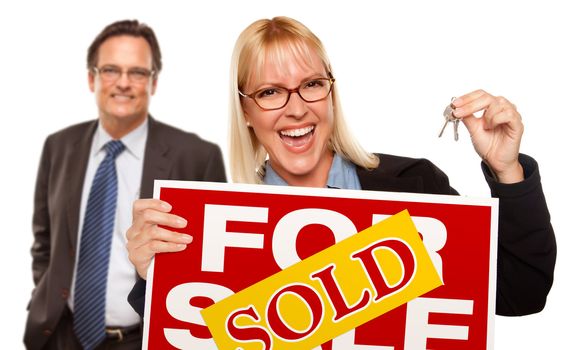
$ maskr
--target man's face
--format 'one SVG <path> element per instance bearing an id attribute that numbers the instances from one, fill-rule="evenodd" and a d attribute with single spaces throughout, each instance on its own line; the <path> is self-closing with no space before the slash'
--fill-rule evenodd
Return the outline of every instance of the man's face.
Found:
<path id="1" fill-rule="evenodd" d="M 135 128 L 143 122 L 147 116 L 150 97 L 154 94 L 156 87 L 156 80 L 150 73 L 152 69 L 152 53 L 149 45 L 144 38 L 123 35 L 112 37 L 103 42 L 99 48 L 96 64 L 96 70 L 91 70 L 88 75 L 90 90 L 95 93 L 100 120 L 107 131 L 112 134 L 114 129 L 120 126 L 124 130 L 130 130 Z"/>

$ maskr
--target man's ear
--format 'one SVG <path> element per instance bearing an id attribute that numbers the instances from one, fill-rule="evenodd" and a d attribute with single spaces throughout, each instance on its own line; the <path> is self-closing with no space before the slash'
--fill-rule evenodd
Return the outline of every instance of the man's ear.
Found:
<path id="1" fill-rule="evenodd" d="M 89 70 L 88 71 L 88 80 L 90 91 L 93 92 L 95 91 L 95 76 L 93 71 Z"/>
<path id="2" fill-rule="evenodd" d="M 150 94 L 151 96 L 154 95 L 156 90 L 158 81 L 158 77 L 155 75 L 153 78 L 153 80 L 151 86 Z"/>

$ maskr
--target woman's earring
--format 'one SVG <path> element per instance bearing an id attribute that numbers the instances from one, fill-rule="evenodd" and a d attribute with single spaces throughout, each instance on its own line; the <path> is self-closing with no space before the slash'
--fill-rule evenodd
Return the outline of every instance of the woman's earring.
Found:
<path id="1" fill-rule="evenodd" d="M 251 126 L 250 122 L 248 121 L 246 121 L 246 126 L 250 128 Z"/>

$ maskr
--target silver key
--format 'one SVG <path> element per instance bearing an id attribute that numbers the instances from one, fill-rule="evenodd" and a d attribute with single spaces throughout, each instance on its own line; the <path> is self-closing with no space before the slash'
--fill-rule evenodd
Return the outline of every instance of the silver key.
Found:
<path id="1" fill-rule="evenodd" d="M 454 117 L 453 114 L 454 109 L 450 103 L 445 109 L 443 113 L 444 119 L 445 117 L 445 122 L 440 133 L 438 137 L 441 137 L 448 123 L 451 122 L 453 123 L 454 134 L 454 138 L 456 142 L 458 139 L 458 125 L 460 121 L 459 119 Z M 451 100 L 451 103 L 455 98 L 454 96 Z"/>
<path id="2" fill-rule="evenodd" d="M 449 122 L 449 121 L 447 118 L 443 126 L 441 131 L 438 136 L 440 138 L 442 135 L 446 127 Z"/>

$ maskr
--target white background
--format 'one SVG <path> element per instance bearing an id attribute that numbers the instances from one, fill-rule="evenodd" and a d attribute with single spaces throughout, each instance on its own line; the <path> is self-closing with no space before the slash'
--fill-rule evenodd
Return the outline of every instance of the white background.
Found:
<path id="1" fill-rule="evenodd" d="M 450 131 L 441 139 L 436 138 L 443 121 L 441 113 L 451 98 L 480 88 L 513 101 L 521 113 L 526 127 L 521 150 L 538 159 L 559 248 L 555 280 L 544 312 L 521 318 L 496 317 L 496 349 L 566 349 L 572 347 L 577 293 L 575 271 L 577 238 L 573 225 L 575 191 L 574 182 L 575 126 L 577 20 L 568 3 L 557 1 L 415 1 L 391 2 L 351 0 L 340 3 L 333 1 L 257 1 L 213 2 L 107 1 L 84 3 L 73 1 L 23 1 L 0 4 L 0 148 L 2 196 L 0 208 L 4 240 L 0 263 L 2 283 L 0 290 L 0 341 L 2 349 L 20 349 L 32 281 L 29 250 L 32 243 L 31 222 L 34 183 L 43 139 L 49 134 L 68 125 L 97 117 L 94 98 L 88 89 L 85 65 L 86 48 L 104 26 L 119 19 L 136 18 L 152 26 L 160 42 L 165 66 L 150 110 L 155 117 L 220 144 L 227 158 L 228 75 L 230 55 L 239 32 L 255 20 L 283 14 L 300 20 L 322 39 L 331 59 L 349 125 L 362 144 L 370 151 L 429 158 L 448 174 L 454 187 L 466 196 L 485 197 L 490 195 L 464 126 L 460 126 L 461 140 L 455 144 Z"/>

